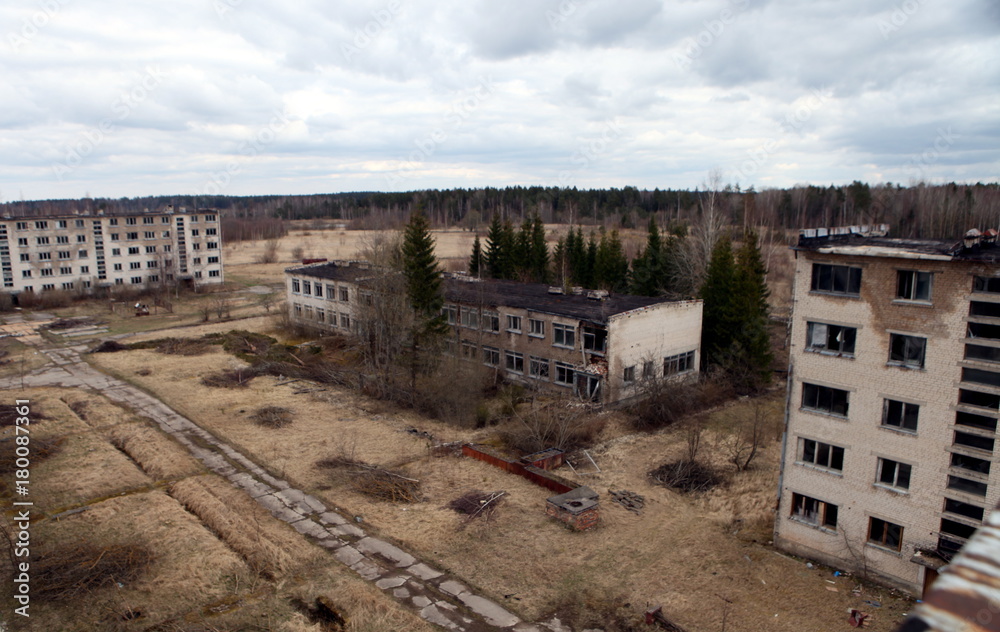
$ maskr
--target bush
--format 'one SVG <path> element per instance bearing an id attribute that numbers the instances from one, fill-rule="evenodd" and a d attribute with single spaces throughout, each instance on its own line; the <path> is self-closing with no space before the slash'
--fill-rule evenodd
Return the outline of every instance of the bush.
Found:
<path id="1" fill-rule="evenodd" d="M 89 544 L 78 544 L 71 548 L 59 549 L 32 561 L 33 579 L 36 584 L 34 596 L 44 600 L 63 600 L 90 595 L 94 590 L 119 584 L 130 584 L 141 576 L 153 562 L 154 556 L 146 546 L 135 544 L 124 544 L 100 547 Z"/>
<path id="2" fill-rule="evenodd" d="M 706 410 L 723 402 L 734 395 L 726 382 L 711 376 L 695 383 L 680 383 L 661 380 L 649 380 L 646 385 L 643 398 L 631 407 L 633 426 L 639 430 L 654 430 L 673 425 L 689 415 Z"/>
<path id="3" fill-rule="evenodd" d="M 509 449 L 528 454 L 551 448 L 566 450 L 591 447 L 605 426 L 604 419 L 590 415 L 576 408 L 569 408 L 559 402 L 554 404 L 534 406 L 525 413 L 515 413 L 514 417 L 500 433 L 501 439 Z"/>
<path id="4" fill-rule="evenodd" d="M 275 429 L 284 427 L 288 425 L 292 422 L 292 411 L 287 408 L 275 406 L 268 406 L 257 409 L 249 418 L 259 425 Z"/>
<path id="5" fill-rule="evenodd" d="M 201 383 L 206 386 L 224 388 L 245 388 L 255 376 L 255 372 L 251 369 L 237 369 L 233 370 L 223 371 L 205 376 L 201 379 Z"/>

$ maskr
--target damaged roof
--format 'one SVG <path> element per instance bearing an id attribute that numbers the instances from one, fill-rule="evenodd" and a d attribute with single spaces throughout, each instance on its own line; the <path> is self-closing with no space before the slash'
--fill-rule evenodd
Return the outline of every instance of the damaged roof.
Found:
<path id="1" fill-rule="evenodd" d="M 677 302 L 660 297 L 650 297 L 622 294 L 610 294 L 603 298 L 589 298 L 586 292 L 579 294 L 550 293 L 550 286 L 538 283 L 526 283 L 488 279 L 482 280 L 456 275 L 444 275 L 444 285 L 445 297 L 448 302 L 489 307 L 503 306 L 605 324 L 610 316 L 662 303 Z M 339 281 L 358 282 L 373 274 L 372 267 L 363 262 L 330 262 L 286 269 L 286 273 Z"/>
<path id="2" fill-rule="evenodd" d="M 888 237 L 888 225 L 856 226 L 800 230 L 799 243 L 793 246 L 793 250 L 808 251 L 829 254 L 950 261 L 976 261 L 993 262 L 1000 261 L 1000 250 L 996 238 L 997 232 L 991 229 L 982 234 L 976 229 L 971 229 L 963 240 L 902 239 Z"/>

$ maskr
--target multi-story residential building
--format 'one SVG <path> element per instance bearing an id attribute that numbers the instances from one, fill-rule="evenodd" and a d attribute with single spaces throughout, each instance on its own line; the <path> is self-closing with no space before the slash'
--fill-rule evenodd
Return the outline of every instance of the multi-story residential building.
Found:
<path id="1" fill-rule="evenodd" d="M 13 294 L 59 290 L 89 293 L 103 288 L 128 287 L 137 289 L 166 284 L 183 283 L 195 285 L 223 282 L 222 237 L 217 212 L 205 209 L 193 211 L 168 207 L 164 211 L 122 214 L 106 214 L 102 211 L 90 214 L 55 215 L 0 219 L 0 272 L 3 282 L 3 291 Z"/>
<path id="2" fill-rule="evenodd" d="M 452 328 L 447 348 L 450 353 L 503 372 L 508 379 L 536 387 L 574 392 L 588 400 L 613 402 L 639 395 L 643 379 L 696 377 L 699 365 L 702 302 L 698 300 L 667 301 L 663 299 L 598 292 L 565 293 L 547 285 L 476 279 L 446 275 L 444 284 L 445 304 L 443 312 Z M 291 321 L 330 332 L 351 333 L 365 313 L 366 280 L 375 273 L 368 265 L 356 262 L 334 262 L 286 269 L 288 308 Z"/>
<path id="3" fill-rule="evenodd" d="M 842 568 L 861 570 L 919 594 L 937 574 L 937 570 L 973 534 L 1000 499 L 1000 468 L 993 467 L 1000 400 L 1000 253 L 994 231 L 972 231 L 962 243 L 886 238 L 887 226 L 804 230 L 797 246 L 791 347 L 789 401 L 774 540 L 780 548 Z"/>

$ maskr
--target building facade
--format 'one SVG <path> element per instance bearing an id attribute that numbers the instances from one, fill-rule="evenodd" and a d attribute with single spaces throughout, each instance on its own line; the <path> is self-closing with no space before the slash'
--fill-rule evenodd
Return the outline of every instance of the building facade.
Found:
<path id="1" fill-rule="evenodd" d="M 981 237 L 975 234 L 961 243 L 889 239 L 886 226 L 804 231 L 797 246 L 789 379 L 789 400 L 774 541 L 779 548 L 839 567 L 863 571 L 919 594 L 978 527 L 1000 498 L 994 447 L 1000 403 L 1000 260 L 995 231 Z"/>
<path id="2" fill-rule="evenodd" d="M 0 219 L 0 271 L 3 281 L 3 291 L 13 294 L 24 292 L 68 291 L 88 293 L 103 289 L 122 287 L 140 289 L 177 283 L 197 285 L 223 282 L 222 238 L 218 214 L 211 210 L 192 211 L 168 207 L 163 211 L 126 214 L 81 214 Z"/>
<path id="3" fill-rule="evenodd" d="M 587 400 L 614 402 L 640 395 L 643 380 L 695 377 L 699 366 L 702 308 L 701 300 L 666 301 L 662 299 L 595 292 L 565 293 L 545 285 L 445 276 L 443 313 L 452 329 L 445 349 L 450 353 L 503 372 L 508 379 L 534 387 L 572 392 Z M 348 334 L 356 330 L 357 320 L 366 316 L 363 308 L 366 280 L 376 272 L 359 262 L 336 262 L 286 269 L 286 290 L 291 321 L 322 330 Z"/>

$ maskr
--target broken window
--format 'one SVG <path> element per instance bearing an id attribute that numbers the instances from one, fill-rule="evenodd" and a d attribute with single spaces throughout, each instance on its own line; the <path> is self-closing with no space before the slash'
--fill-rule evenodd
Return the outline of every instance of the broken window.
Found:
<path id="1" fill-rule="evenodd" d="M 303 293 L 307 295 L 309 295 L 312 293 L 312 289 L 311 282 L 306 280 L 305 279 L 302 283 Z"/>
<path id="2" fill-rule="evenodd" d="M 506 315 L 507 325 L 507 331 L 520 334 L 522 325 L 522 319 L 520 316 L 510 315 Z"/>
<path id="3" fill-rule="evenodd" d="M 556 362 L 555 365 L 556 370 L 555 383 L 563 385 L 572 385 L 574 382 L 574 376 L 575 370 L 572 365 L 561 362 Z"/>
<path id="4" fill-rule="evenodd" d="M 575 390 L 577 395 L 582 398 L 591 401 L 596 401 L 600 399 L 600 392 L 601 380 L 600 376 L 582 372 L 577 372 Z"/>
<path id="5" fill-rule="evenodd" d="M 896 298 L 901 300 L 924 301 L 930 301 L 931 297 L 932 273 L 907 270 L 901 270 L 897 272 L 897 285 Z"/>
<path id="6" fill-rule="evenodd" d="M 652 379 L 656 377 L 655 367 L 655 363 L 652 361 L 645 361 L 643 364 L 643 368 L 642 375 L 643 379 Z"/>
<path id="7" fill-rule="evenodd" d="M 627 384 L 635 382 L 635 366 L 625 367 L 623 375 L 623 382 Z"/>
<path id="8" fill-rule="evenodd" d="M 964 539 L 970 539 L 977 529 L 976 527 L 945 518 L 941 518 L 940 529 L 941 534 Z"/>
<path id="9" fill-rule="evenodd" d="M 958 476 L 948 475 L 948 489 L 985 497 L 988 489 L 987 483 Z"/>
<path id="10" fill-rule="evenodd" d="M 996 303 L 975 301 L 970 301 L 970 308 L 969 315 L 976 317 L 1000 318 L 1000 304 Z"/>
<path id="11" fill-rule="evenodd" d="M 582 327 L 583 349 L 597 353 L 604 353 L 606 349 L 607 334 L 606 330 L 587 327 Z"/>
<path id="12" fill-rule="evenodd" d="M 897 489 L 903 490 L 907 490 L 909 487 L 912 469 L 911 465 L 884 458 L 879 458 L 878 463 L 877 482 L 883 485 Z"/>
<path id="13" fill-rule="evenodd" d="M 807 336 L 806 349 L 812 351 L 823 351 L 853 356 L 855 350 L 856 328 L 823 323 L 809 322 L 807 326 Z"/>
<path id="14" fill-rule="evenodd" d="M 828 528 L 835 531 L 837 525 L 838 509 L 837 505 L 830 504 L 798 493 L 793 493 L 791 517 L 796 520 L 815 526 Z"/>
<path id="15" fill-rule="evenodd" d="M 349 288 L 343 286 L 339 288 L 339 300 L 342 302 L 349 302 Z"/>
<path id="16" fill-rule="evenodd" d="M 690 351 L 684 353 L 671 356 L 664 358 L 664 377 L 689 372 L 694 369 L 694 351 Z"/>
<path id="17" fill-rule="evenodd" d="M 328 283 L 325 287 L 326 293 L 325 298 L 332 301 L 336 299 L 336 286 Z"/>
<path id="18" fill-rule="evenodd" d="M 1000 363 L 1000 347 L 994 347 L 970 344 L 965 344 L 965 359 L 996 363 Z"/>
<path id="19" fill-rule="evenodd" d="M 826 413 L 843 417 L 847 417 L 848 411 L 848 391 L 803 382 L 802 397 L 801 405 L 803 409 Z"/>
<path id="20" fill-rule="evenodd" d="M 991 467 L 991 461 L 962 454 L 952 452 L 950 464 L 951 466 L 971 471 L 976 473 L 989 475 Z"/>
<path id="21" fill-rule="evenodd" d="M 498 348 L 487 346 L 482 346 L 483 362 L 488 366 L 495 367 L 499 365 L 500 361 L 500 351 Z"/>
<path id="22" fill-rule="evenodd" d="M 473 329 L 478 329 L 479 325 L 478 309 L 466 307 L 461 307 L 460 312 L 462 326 Z"/>
<path id="23" fill-rule="evenodd" d="M 446 322 L 450 325 L 456 325 L 458 322 L 458 309 L 456 305 L 451 305 L 449 304 L 442 307 L 442 314 L 446 317 Z"/>
<path id="24" fill-rule="evenodd" d="M 997 420 L 994 418 L 963 412 L 957 412 L 955 423 L 961 425 L 982 429 L 991 432 L 996 432 L 997 426 Z"/>
<path id="25" fill-rule="evenodd" d="M 340 324 L 342 328 L 350 330 L 351 326 L 351 319 L 349 314 L 341 312 L 340 315 Z"/>
<path id="26" fill-rule="evenodd" d="M 916 432 L 919 409 L 919 405 L 888 399 L 884 399 L 882 425 L 909 432 Z"/>
<path id="27" fill-rule="evenodd" d="M 959 431 L 955 431 L 954 436 L 954 444 L 965 446 L 986 451 L 992 452 L 994 448 L 995 442 L 994 438 Z"/>
<path id="28" fill-rule="evenodd" d="M 545 337 L 545 322 L 542 320 L 529 318 L 529 335 L 537 337 Z"/>
<path id="29" fill-rule="evenodd" d="M 533 356 L 529 356 L 529 373 L 533 378 L 548 380 L 549 376 L 549 359 Z"/>
<path id="30" fill-rule="evenodd" d="M 481 323 L 483 331 L 494 332 L 499 332 L 500 328 L 500 321 L 498 312 L 490 310 L 483 310 Z"/>
<path id="31" fill-rule="evenodd" d="M 962 381 L 985 385 L 995 387 L 1000 387 L 1000 373 L 972 368 L 966 367 L 962 369 Z"/>
<path id="32" fill-rule="evenodd" d="M 926 339 L 921 337 L 899 334 L 891 334 L 890 341 L 890 354 L 889 363 L 912 368 L 923 368 L 925 357 Z"/>
<path id="33" fill-rule="evenodd" d="M 997 395 L 964 389 L 959 389 L 959 402 L 963 404 L 995 410 L 1000 409 L 1000 395 Z"/>
<path id="34" fill-rule="evenodd" d="M 901 549 L 902 541 L 903 527 L 899 525 L 874 517 L 870 517 L 869 527 L 868 542 L 875 545 L 884 547 L 897 551 Z"/>
<path id="35" fill-rule="evenodd" d="M 862 269 L 858 267 L 814 263 L 812 269 L 811 291 L 856 296 L 860 294 L 861 277 Z"/>
<path id="36" fill-rule="evenodd" d="M 523 354 L 511 351 L 505 351 L 505 365 L 507 370 L 517 373 L 524 373 L 524 361 Z"/>
<path id="37" fill-rule="evenodd" d="M 461 347 L 462 357 L 469 359 L 475 359 L 478 354 L 478 346 L 474 342 L 467 340 L 461 340 Z"/>
<path id="38" fill-rule="evenodd" d="M 821 468 L 839 471 L 843 471 L 844 453 L 844 448 L 821 442 L 809 439 L 799 438 L 799 462 L 814 465 Z"/>
<path id="39" fill-rule="evenodd" d="M 557 324 L 553 324 L 554 341 L 553 345 L 573 348 L 575 345 L 575 327 L 567 325 Z"/>
<path id="40" fill-rule="evenodd" d="M 980 293 L 1000 293 L 1000 277 L 988 277 L 974 276 L 973 292 Z"/>
<path id="41" fill-rule="evenodd" d="M 976 520 L 982 520 L 986 511 L 983 507 L 974 505 L 950 498 L 945 498 L 944 512 L 951 513 Z"/>

